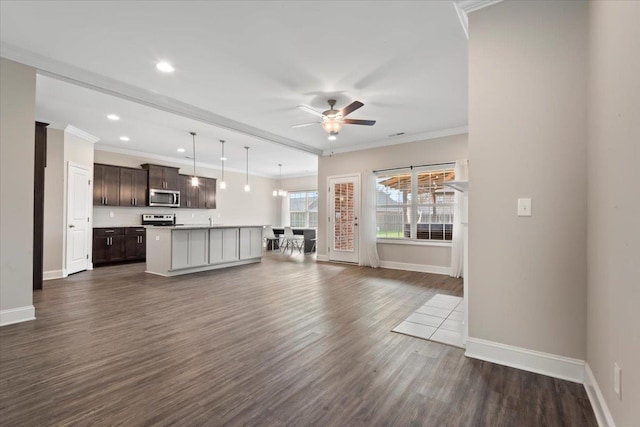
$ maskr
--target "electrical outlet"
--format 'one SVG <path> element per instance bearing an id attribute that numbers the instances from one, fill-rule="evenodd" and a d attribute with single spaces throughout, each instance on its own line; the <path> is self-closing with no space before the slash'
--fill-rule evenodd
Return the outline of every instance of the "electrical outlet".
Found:
<path id="1" fill-rule="evenodd" d="M 192 213 L 191 216 L 193 218 L 195 218 L 195 213 Z"/>
<path id="2" fill-rule="evenodd" d="M 617 363 L 614 363 L 614 391 L 618 397 L 620 400 L 621 398 L 621 370 Z"/>
<path id="3" fill-rule="evenodd" d="M 115 215 L 113 211 L 110 211 L 109 214 L 109 215 L 112 219 Z"/>
<path id="4" fill-rule="evenodd" d="M 531 216 L 531 199 L 529 198 L 519 198 L 517 201 L 517 215 L 520 216 Z"/>
<path id="5" fill-rule="evenodd" d="M 160 240 L 160 236 L 155 236 L 155 240 L 158 241 Z"/>

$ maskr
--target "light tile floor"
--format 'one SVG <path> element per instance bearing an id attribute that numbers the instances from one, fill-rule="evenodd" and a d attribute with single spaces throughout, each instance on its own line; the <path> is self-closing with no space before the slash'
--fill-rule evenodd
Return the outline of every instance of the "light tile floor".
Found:
<path id="1" fill-rule="evenodd" d="M 454 296 L 437 294 L 419 308 L 395 328 L 391 331 L 446 344 L 462 348 L 465 348 L 462 341 L 463 321 L 463 298 Z"/>

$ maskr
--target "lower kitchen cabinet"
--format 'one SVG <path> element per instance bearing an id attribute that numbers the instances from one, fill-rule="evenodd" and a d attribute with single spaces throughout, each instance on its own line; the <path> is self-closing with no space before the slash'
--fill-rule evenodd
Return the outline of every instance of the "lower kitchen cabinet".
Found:
<path id="1" fill-rule="evenodd" d="M 239 258 L 239 228 L 219 228 L 219 229 L 210 229 L 210 264 L 223 263 L 237 261 Z"/>
<path id="2" fill-rule="evenodd" d="M 262 236 L 263 228 L 240 228 L 240 259 L 243 260 L 259 257 L 262 255 Z"/>
<path id="3" fill-rule="evenodd" d="M 144 260 L 146 256 L 146 237 L 144 228 L 132 228 L 134 227 L 125 229 L 125 260 Z"/>
<path id="4" fill-rule="evenodd" d="M 145 230 L 143 227 L 116 227 L 112 228 L 93 228 L 93 262 L 94 266 L 111 263 L 126 261 L 144 261 L 146 253 Z"/>
<path id="5" fill-rule="evenodd" d="M 209 242 L 208 229 L 190 229 L 188 230 L 174 230 L 172 234 L 172 250 L 171 269 L 178 269 L 202 266 L 208 264 L 208 250 Z"/>

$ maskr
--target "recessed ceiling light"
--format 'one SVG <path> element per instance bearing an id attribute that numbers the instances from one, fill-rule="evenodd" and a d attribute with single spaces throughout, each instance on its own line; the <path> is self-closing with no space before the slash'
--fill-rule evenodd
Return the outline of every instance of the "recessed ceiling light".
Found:
<path id="1" fill-rule="evenodd" d="M 335 135 L 330 135 L 329 137 L 328 135 L 328 140 L 333 141 L 337 139 Z"/>
<path id="2" fill-rule="evenodd" d="M 156 64 L 156 68 L 161 71 L 166 73 L 170 73 L 174 71 L 175 70 L 173 66 L 169 63 L 165 61 L 161 61 Z"/>
<path id="3" fill-rule="evenodd" d="M 115 121 L 120 120 L 120 117 L 115 114 L 111 114 L 107 115 L 107 117 L 110 121 L 111 120 Z"/>
<path id="4" fill-rule="evenodd" d="M 225 157 L 220 157 L 220 160 L 225 161 L 227 161 L 227 158 Z"/>
<path id="5" fill-rule="evenodd" d="M 119 138 L 121 141 L 125 141 L 126 142 L 130 141 L 130 138 L 127 136 L 122 136 Z"/>
<path id="6" fill-rule="evenodd" d="M 183 148 L 179 148 L 178 147 L 177 152 L 182 152 L 180 153 L 185 152 L 185 149 Z"/>

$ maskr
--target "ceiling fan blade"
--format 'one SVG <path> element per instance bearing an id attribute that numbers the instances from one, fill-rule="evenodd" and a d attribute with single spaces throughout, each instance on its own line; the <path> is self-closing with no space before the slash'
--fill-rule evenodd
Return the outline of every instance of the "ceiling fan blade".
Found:
<path id="1" fill-rule="evenodd" d="M 305 123 L 293 125 L 292 128 L 297 128 L 304 127 L 317 124 L 320 124 L 320 122 L 308 122 L 310 123 Z"/>
<path id="2" fill-rule="evenodd" d="M 350 104 L 341 110 L 341 113 L 342 117 L 345 117 L 352 112 L 360 108 L 365 104 L 359 101 L 355 101 Z"/>
<path id="3" fill-rule="evenodd" d="M 377 122 L 374 120 L 370 120 L 352 119 L 343 119 L 344 124 L 352 124 L 361 125 L 372 126 Z"/>
<path id="4" fill-rule="evenodd" d="M 323 116 L 322 112 L 317 111 L 306 105 L 302 104 L 297 107 L 303 111 L 304 111 L 317 116 L 319 117 L 323 117 Z"/>

